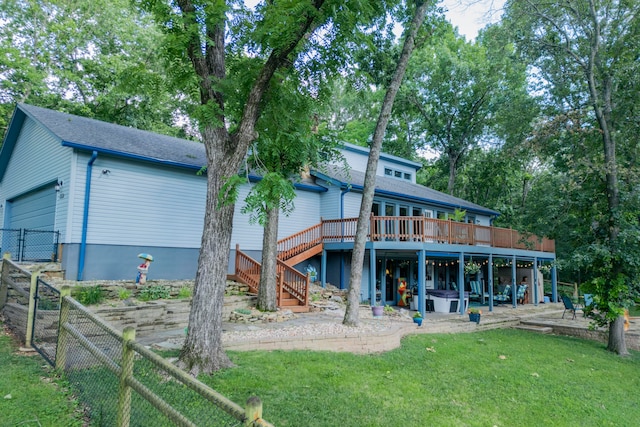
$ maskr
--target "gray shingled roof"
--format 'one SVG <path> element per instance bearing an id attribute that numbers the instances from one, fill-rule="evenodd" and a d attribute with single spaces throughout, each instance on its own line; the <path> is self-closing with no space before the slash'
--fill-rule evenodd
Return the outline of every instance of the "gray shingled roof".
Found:
<path id="1" fill-rule="evenodd" d="M 421 201 L 425 203 L 434 204 L 497 216 L 499 212 L 427 187 L 402 180 L 380 176 L 376 176 L 375 194 Z M 361 190 L 364 185 L 364 180 L 365 174 L 359 171 L 351 170 L 347 172 L 342 168 L 338 167 L 330 167 L 321 173 L 313 172 L 314 175 L 321 177 L 325 176 L 338 182 L 343 185 L 350 185 L 355 189 Z"/>
<path id="2" fill-rule="evenodd" d="M 86 150 L 111 154 L 191 168 L 200 168 L 206 165 L 206 155 L 204 145 L 198 142 L 172 137 L 83 117 L 25 104 L 19 104 L 18 108 L 40 123 L 61 140 L 63 145 Z"/>

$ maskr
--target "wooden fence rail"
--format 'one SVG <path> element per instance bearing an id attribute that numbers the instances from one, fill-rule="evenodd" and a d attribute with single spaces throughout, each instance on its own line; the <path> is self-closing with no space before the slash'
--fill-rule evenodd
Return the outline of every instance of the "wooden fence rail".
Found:
<path id="1" fill-rule="evenodd" d="M 69 337 L 73 338 L 108 369 L 118 380 L 117 426 L 128 426 L 130 421 L 131 393 L 134 391 L 175 424 L 181 426 L 196 426 L 188 418 L 134 377 L 134 365 L 140 357 L 151 363 L 174 380 L 179 382 L 246 426 L 269 427 L 273 425 L 262 419 L 262 406 L 258 398 L 251 397 L 244 408 L 230 400 L 154 353 L 135 341 L 135 330 L 129 326 L 121 333 L 92 313 L 70 296 L 71 288 L 64 286 L 61 293 L 60 330 L 58 341 L 58 350 L 55 365 L 61 371 L 67 369 L 67 362 L 70 357 Z M 70 310 L 80 314 L 84 322 L 90 322 L 122 344 L 121 367 L 107 354 L 70 322 Z"/>

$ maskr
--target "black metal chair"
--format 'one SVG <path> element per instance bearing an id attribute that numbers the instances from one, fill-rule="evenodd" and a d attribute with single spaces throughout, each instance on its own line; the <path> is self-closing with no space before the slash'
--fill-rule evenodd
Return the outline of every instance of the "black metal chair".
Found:
<path id="1" fill-rule="evenodd" d="M 566 295 L 562 295 L 561 297 L 565 308 L 563 312 L 562 318 L 564 318 L 564 316 L 567 310 L 568 310 L 574 313 L 573 314 L 572 320 L 576 318 L 576 310 L 581 310 L 581 307 L 578 305 L 573 303 L 571 299 L 567 296 Z"/>

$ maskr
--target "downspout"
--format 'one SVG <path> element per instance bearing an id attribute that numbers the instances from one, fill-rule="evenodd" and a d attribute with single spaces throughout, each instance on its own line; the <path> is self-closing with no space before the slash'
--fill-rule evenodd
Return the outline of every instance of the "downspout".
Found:
<path id="1" fill-rule="evenodd" d="M 92 171 L 93 164 L 95 161 L 98 155 L 97 151 L 93 151 L 92 155 L 87 165 L 85 188 L 85 193 L 83 215 L 82 232 L 78 266 L 77 281 L 83 281 L 83 272 L 85 263 L 86 243 L 88 225 L 89 207 L 91 183 Z"/>
<path id="2" fill-rule="evenodd" d="M 341 250 L 340 265 L 340 289 L 345 289 L 344 282 L 344 252 L 345 251 Z M 344 220 L 344 197 L 346 193 L 350 192 L 350 187 L 348 186 L 340 193 L 340 219 Z M 341 224 L 341 242 L 344 242 L 344 222 L 342 221 Z"/>

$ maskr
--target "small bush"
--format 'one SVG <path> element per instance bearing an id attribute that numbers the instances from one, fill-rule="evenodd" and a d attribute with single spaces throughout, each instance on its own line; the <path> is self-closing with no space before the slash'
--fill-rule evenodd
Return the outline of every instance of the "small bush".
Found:
<path id="1" fill-rule="evenodd" d="M 80 289 L 76 294 L 76 298 L 81 304 L 86 305 L 90 305 L 97 304 L 101 303 L 104 299 L 104 294 L 102 290 L 99 286 L 94 286 L 90 287 L 85 287 Z"/>
<path id="2" fill-rule="evenodd" d="M 178 293 L 177 298 L 179 299 L 183 299 L 191 297 L 192 293 L 191 289 L 188 287 L 181 287 Z"/>
<path id="3" fill-rule="evenodd" d="M 234 311 L 240 314 L 246 315 L 250 315 L 251 314 L 251 310 L 247 309 L 237 309 Z"/>
<path id="4" fill-rule="evenodd" d="M 151 286 L 142 288 L 137 298 L 142 301 L 148 301 L 162 299 L 168 299 L 170 296 L 170 291 L 168 287 L 158 285 Z"/>
<path id="5" fill-rule="evenodd" d="M 132 293 L 130 290 L 126 289 L 120 289 L 118 292 L 118 296 L 120 300 L 125 300 L 131 297 Z"/>

